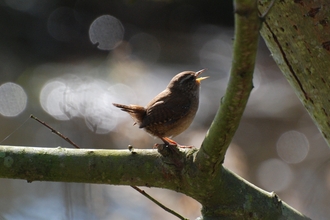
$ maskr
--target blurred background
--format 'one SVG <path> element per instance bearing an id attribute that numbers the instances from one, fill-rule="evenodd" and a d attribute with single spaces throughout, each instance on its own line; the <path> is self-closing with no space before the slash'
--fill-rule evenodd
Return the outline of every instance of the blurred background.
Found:
<path id="1" fill-rule="evenodd" d="M 5 0 L 0 2 L 0 116 L 2 145 L 53 147 L 61 146 L 71 148 L 69 144 L 29 117 L 30 113 L 43 120 L 70 138 L 82 148 L 110 148 L 126 149 L 130 143 L 136 148 L 151 148 L 155 142 L 161 142 L 134 126 L 130 116 L 112 106 L 112 102 L 144 105 L 165 88 L 172 77 L 181 71 L 207 69 L 206 73 L 210 78 L 202 82 L 200 106 L 196 118 L 189 129 L 174 139 L 179 143 L 199 147 L 214 116 L 225 91 L 231 64 L 233 36 L 233 10 L 231 1 L 145 1 L 131 0 L 117 1 Z M 275 191 L 282 200 L 313 219 L 328 219 L 330 215 L 329 205 L 330 201 L 330 176 L 329 149 L 321 135 L 274 62 L 261 38 L 254 79 L 254 87 L 246 111 L 233 141 L 226 155 L 225 166 L 254 184 L 268 191 Z M 129 187 L 89 184 L 42 182 L 28 183 L 22 180 L 0 179 L 0 219 L 178 219 L 158 207 Z M 200 204 L 187 196 L 164 189 L 143 188 L 158 200 L 186 217 L 194 219 L 200 216 Z"/>

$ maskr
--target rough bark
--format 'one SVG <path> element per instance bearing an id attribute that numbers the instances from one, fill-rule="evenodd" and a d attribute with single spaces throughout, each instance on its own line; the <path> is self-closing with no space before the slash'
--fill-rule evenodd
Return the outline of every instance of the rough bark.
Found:
<path id="1" fill-rule="evenodd" d="M 294 89 L 297 95 L 317 125 L 329 145 L 330 141 L 330 100 L 329 96 L 330 82 L 330 22 L 329 18 L 330 10 L 330 5 L 328 1 L 320 0 L 311 1 L 297 0 L 282 0 L 276 2 L 262 25 L 261 34 L 271 52 L 274 59 L 289 82 Z M 260 11 L 264 11 L 271 1 L 259 1 Z"/>

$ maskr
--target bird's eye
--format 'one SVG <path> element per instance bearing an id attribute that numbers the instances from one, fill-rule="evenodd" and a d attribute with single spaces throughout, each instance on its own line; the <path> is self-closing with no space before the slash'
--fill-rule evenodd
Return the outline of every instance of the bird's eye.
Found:
<path id="1" fill-rule="evenodd" d="M 181 84 L 189 82 L 194 80 L 195 78 L 195 76 L 189 74 L 189 75 L 186 76 L 181 79 L 180 82 Z"/>

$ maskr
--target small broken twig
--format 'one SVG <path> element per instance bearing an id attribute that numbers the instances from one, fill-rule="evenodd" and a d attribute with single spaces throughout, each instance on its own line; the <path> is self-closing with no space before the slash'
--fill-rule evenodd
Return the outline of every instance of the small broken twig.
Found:
<path id="1" fill-rule="evenodd" d="M 161 203 L 152 197 L 143 190 L 139 188 L 136 186 L 131 185 L 132 188 L 136 190 L 143 195 L 153 202 L 166 211 L 174 215 L 180 219 L 184 220 L 188 220 L 188 219 L 184 217 L 172 210 L 165 206 Z"/>

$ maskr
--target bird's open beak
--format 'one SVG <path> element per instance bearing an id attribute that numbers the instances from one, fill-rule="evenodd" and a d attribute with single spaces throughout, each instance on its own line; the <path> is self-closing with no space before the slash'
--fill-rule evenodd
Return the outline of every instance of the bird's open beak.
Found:
<path id="1" fill-rule="evenodd" d="M 195 80 L 199 83 L 201 83 L 199 82 L 205 79 L 209 78 L 209 76 L 205 76 L 207 77 L 200 77 Z M 195 75 L 197 77 L 206 70 L 204 69 L 201 70 L 196 72 Z"/>

